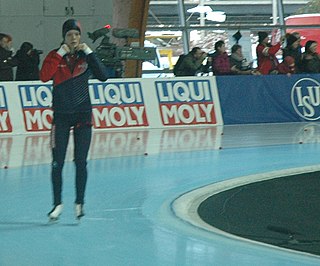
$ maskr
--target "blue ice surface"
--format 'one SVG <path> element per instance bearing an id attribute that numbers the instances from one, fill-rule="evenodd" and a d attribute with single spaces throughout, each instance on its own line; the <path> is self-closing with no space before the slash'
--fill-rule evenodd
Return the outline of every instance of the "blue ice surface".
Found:
<path id="1" fill-rule="evenodd" d="M 89 179 L 87 188 L 85 210 L 86 215 L 79 224 L 74 217 L 74 166 L 72 162 L 65 163 L 63 191 L 64 211 L 58 223 L 48 224 L 47 213 L 51 208 L 50 164 L 42 164 L 0 170 L 0 266 L 17 265 L 21 266 L 48 265 L 66 266 L 107 265 L 117 266 L 124 265 L 159 265 L 163 266 L 178 265 L 227 265 L 245 266 L 250 265 L 291 265 L 320 265 L 319 258 L 289 252 L 247 243 L 211 233 L 193 226 L 175 217 L 171 209 L 171 202 L 180 195 L 202 186 L 241 176 L 291 168 L 318 165 L 320 148 L 318 144 L 293 144 L 243 148 L 227 148 L 220 150 L 205 150 L 161 153 L 157 154 L 128 156 L 91 160 L 88 164 Z"/>

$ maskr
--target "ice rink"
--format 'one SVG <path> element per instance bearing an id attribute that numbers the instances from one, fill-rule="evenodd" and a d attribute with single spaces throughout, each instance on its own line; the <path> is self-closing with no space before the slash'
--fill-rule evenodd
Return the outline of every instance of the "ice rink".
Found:
<path id="1" fill-rule="evenodd" d="M 318 123 L 286 123 L 282 124 L 271 124 L 213 127 L 195 127 L 168 129 L 110 131 L 94 132 L 88 165 L 89 174 L 86 197 L 85 216 L 79 224 L 74 217 L 74 166 L 72 160 L 72 141 L 70 145 L 64 170 L 63 198 L 64 210 L 57 224 L 48 224 L 47 214 L 52 207 L 51 199 L 50 166 L 51 156 L 49 134 L 27 135 L 0 135 L 0 266 L 6 266 L 88 266 L 127 266 L 131 265 L 142 266 L 178 266 L 234 265 L 238 266 L 257 265 L 279 265 L 283 266 L 320 265 L 320 258 L 314 255 L 296 252 L 245 240 L 196 226 L 194 223 L 176 216 L 177 210 L 173 208 L 173 202 L 182 195 L 208 185 L 220 185 L 229 180 L 257 176 L 268 178 L 268 173 L 289 172 L 298 169 L 318 169 L 320 162 L 320 127 Z"/>

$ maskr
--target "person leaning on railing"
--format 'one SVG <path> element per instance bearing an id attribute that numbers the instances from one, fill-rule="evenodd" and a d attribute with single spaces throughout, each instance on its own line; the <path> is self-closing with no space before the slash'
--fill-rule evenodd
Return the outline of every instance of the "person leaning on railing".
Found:
<path id="1" fill-rule="evenodd" d="M 181 55 L 175 67 L 174 72 L 175 76 L 194 76 L 198 73 L 203 72 L 203 67 L 206 67 L 202 64 L 207 55 L 207 54 L 198 47 L 194 47 L 187 55 Z"/>

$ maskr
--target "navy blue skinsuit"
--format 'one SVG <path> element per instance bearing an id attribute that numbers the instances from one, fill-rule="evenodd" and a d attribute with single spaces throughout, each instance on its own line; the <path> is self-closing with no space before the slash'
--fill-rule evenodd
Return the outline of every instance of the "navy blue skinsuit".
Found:
<path id="1" fill-rule="evenodd" d="M 52 156 L 53 156 L 51 176 L 53 192 L 53 203 L 55 206 L 62 203 L 62 172 L 71 131 L 73 131 L 74 145 L 74 159 L 76 171 L 75 183 L 76 195 L 75 204 L 84 204 L 84 199 L 87 180 L 87 160 L 88 152 L 90 147 L 92 131 L 92 108 L 89 95 L 88 86 L 88 80 L 93 73 L 95 78 L 104 81 L 107 79 L 106 72 L 104 66 L 93 52 L 87 56 L 82 52 L 78 53 L 71 58 L 70 54 L 62 57 L 54 50 L 49 53 L 45 60 L 40 73 L 40 77 L 44 82 L 53 74 L 53 114 L 53 119 L 51 135 Z M 72 60 L 72 65 L 69 64 Z"/>

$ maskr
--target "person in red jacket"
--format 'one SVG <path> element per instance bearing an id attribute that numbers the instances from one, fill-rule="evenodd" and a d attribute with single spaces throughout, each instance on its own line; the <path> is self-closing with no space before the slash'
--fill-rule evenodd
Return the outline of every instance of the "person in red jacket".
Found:
<path id="1" fill-rule="evenodd" d="M 46 57 L 40 71 L 40 78 L 44 83 L 53 79 L 53 100 L 52 104 L 53 112 L 53 118 L 51 134 L 52 161 L 51 174 L 53 193 L 53 208 L 48 214 L 50 220 L 57 220 L 61 213 L 63 208 L 61 196 L 62 190 L 62 171 L 65 159 L 70 133 L 73 129 L 74 143 L 74 161 L 76 169 L 75 187 L 76 189 L 75 210 L 76 216 L 79 219 L 84 215 L 83 208 L 85 192 L 87 180 L 87 156 L 91 141 L 92 127 L 92 108 L 89 95 L 88 84 L 88 80 L 92 75 L 103 82 L 107 79 L 105 67 L 86 43 L 80 43 L 81 33 L 80 23 L 74 19 L 68 19 L 63 25 L 62 32 L 63 42 L 60 48 L 51 51 Z"/>
<path id="2" fill-rule="evenodd" d="M 225 41 L 220 40 L 215 43 L 215 51 L 212 56 L 208 57 L 208 64 L 212 64 L 212 68 L 214 75 L 229 75 L 233 74 L 232 71 L 236 67 L 231 68 L 230 63 L 229 57 L 226 51 Z"/>
<path id="3" fill-rule="evenodd" d="M 266 32 L 259 32 L 258 35 L 259 39 L 259 43 L 256 49 L 258 67 L 257 69 L 262 75 L 271 74 L 276 69 L 279 63 L 276 57 L 276 53 L 280 50 L 281 46 L 281 42 L 278 43 L 274 45 L 273 46 L 269 44 L 269 40 L 268 33 Z"/>
<path id="4" fill-rule="evenodd" d="M 286 56 L 284 59 L 277 67 L 278 74 L 287 74 L 289 76 L 296 73 L 295 66 L 295 59 L 291 56 Z"/>

